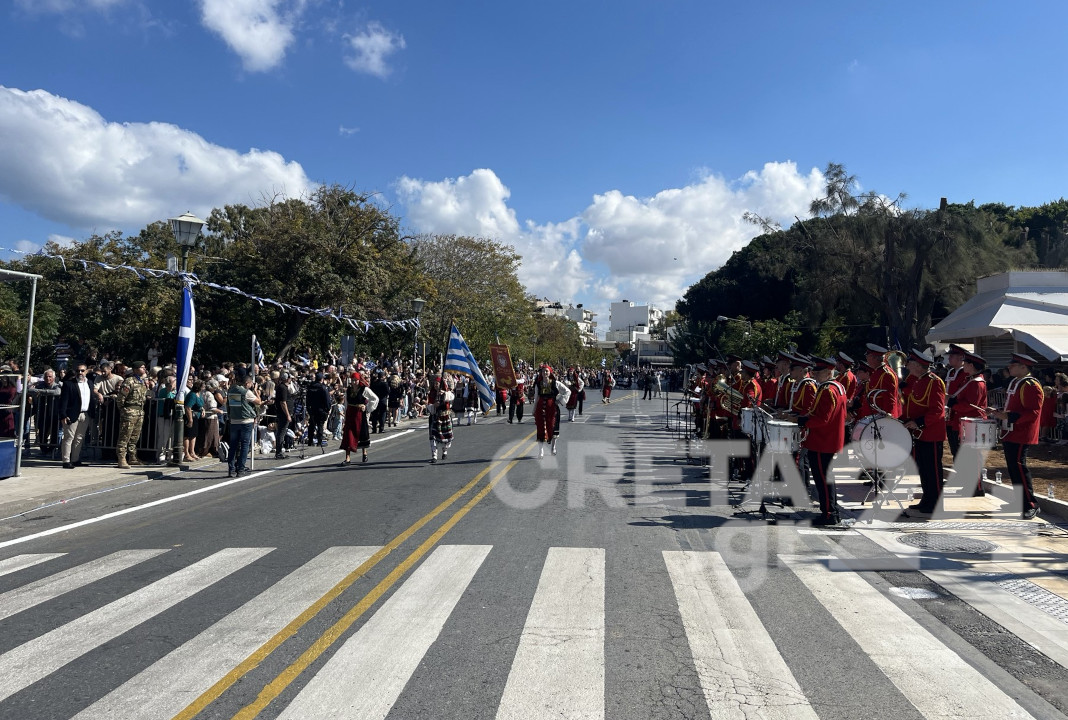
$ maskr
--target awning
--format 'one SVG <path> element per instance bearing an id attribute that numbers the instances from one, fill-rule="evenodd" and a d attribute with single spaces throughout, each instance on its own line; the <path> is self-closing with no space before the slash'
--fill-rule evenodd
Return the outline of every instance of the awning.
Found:
<path id="1" fill-rule="evenodd" d="M 926 336 L 928 342 L 971 341 L 976 338 L 1010 335 L 1017 341 L 1025 343 L 1049 361 L 1068 362 L 1068 292 L 1010 291 L 987 292 L 976 295 L 932 328 Z"/>

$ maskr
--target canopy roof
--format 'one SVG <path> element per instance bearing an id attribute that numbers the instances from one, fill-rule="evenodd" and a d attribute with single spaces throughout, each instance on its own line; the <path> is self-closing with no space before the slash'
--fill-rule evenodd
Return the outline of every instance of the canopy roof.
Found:
<path id="1" fill-rule="evenodd" d="M 1068 272 L 1050 271 L 1022 272 L 1013 271 L 978 279 L 977 294 L 932 328 L 926 336 L 928 342 L 972 341 L 977 338 L 1009 335 L 1040 353 L 1049 361 L 1068 361 Z"/>

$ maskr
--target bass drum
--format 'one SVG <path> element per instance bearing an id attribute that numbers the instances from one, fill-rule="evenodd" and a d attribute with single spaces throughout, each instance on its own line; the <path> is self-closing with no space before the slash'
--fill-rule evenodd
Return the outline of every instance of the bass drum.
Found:
<path id="1" fill-rule="evenodd" d="M 903 424 L 889 416 L 878 415 L 864 417 L 855 424 L 851 436 L 851 440 L 859 451 L 864 467 L 871 469 L 889 469 L 899 467 L 912 455 L 913 437 Z"/>

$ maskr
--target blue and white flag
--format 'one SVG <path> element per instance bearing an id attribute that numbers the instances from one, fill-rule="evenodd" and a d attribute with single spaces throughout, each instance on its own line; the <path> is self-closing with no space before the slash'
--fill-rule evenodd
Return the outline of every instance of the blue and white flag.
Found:
<path id="1" fill-rule="evenodd" d="M 187 381 L 189 375 L 195 335 L 195 315 L 191 287 L 187 282 L 183 288 L 181 315 L 177 346 L 177 375 L 176 402 L 183 403 L 187 390 Z"/>
<path id="2" fill-rule="evenodd" d="M 603 356 L 600 364 L 602 368 L 606 367 L 606 358 L 607 357 Z"/>
<path id="3" fill-rule="evenodd" d="M 261 370 L 265 370 L 267 367 L 265 361 L 265 357 L 261 347 L 258 341 L 259 340 L 255 340 L 254 349 L 257 367 Z"/>
<path id="4" fill-rule="evenodd" d="M 477 362 L 456 326 L 451 325 L 448 348 L 444 364 L 444 371 L 461 373 L 470 377 L 476 381 L 480 398 L 486 406 L 492 406 L 494 402 L 494 395 Z"/>

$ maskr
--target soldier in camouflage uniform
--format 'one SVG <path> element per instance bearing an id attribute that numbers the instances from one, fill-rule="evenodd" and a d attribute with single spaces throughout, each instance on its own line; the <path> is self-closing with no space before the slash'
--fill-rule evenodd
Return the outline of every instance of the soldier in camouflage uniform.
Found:
<path id="1" fill-rule="evenodd" d="M 142 465 L 136 454 L 136 446 L 141 433 L 148 387 L 145 381 L 145 363 L 138 361 L 132 365 L 132 373 L 125 378 L 118 391 L 117 401 L 121 415 L 116 450 L 119 468 L 127 469 L 132 465 Z"/>

